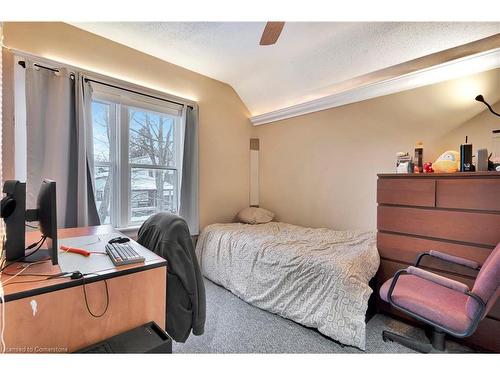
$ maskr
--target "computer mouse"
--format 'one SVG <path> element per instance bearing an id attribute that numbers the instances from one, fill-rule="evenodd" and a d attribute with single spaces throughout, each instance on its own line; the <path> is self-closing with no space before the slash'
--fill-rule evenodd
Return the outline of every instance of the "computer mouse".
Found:
<path id="1" fill-rule="evenodd" d="M 109 244 L 118 243 L 125 243 L 130 241 L 130 239 L 126 237 L 117 237 L 108 241 Z"/>

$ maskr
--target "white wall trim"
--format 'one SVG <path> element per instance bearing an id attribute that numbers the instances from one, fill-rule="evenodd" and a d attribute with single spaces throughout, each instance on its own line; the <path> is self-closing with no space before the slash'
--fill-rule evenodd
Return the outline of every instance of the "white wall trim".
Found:
<path id="1" fill-rule="evenodd" d="M 468 56 L 397 77 L 359 87 L 306 102 L 266 113 L 250 117 L 251 123 L 255 126 L 269 123 L 306 114 L 336 107 L 420 87 L 461 77 L 493 69 L 500 67 L 500 48 Z"/>

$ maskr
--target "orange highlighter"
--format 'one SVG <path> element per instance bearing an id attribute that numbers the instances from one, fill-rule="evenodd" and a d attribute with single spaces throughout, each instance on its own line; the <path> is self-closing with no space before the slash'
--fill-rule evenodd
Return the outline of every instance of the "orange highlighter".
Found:
<path id="1" fill-rule="evenodd" d="M 90 256 L 91 253 L 88 251 L 84 249 L 79 248 L 69 247 L 61 244 L 60 249 L 66 252 L 74 253 L 82 255 L 86 257 Z"/>

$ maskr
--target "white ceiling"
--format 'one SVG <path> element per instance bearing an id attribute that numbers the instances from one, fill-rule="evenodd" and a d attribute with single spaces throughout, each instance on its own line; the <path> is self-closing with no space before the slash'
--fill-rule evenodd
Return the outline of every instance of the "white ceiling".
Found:
<path id="1" fill-rule="evenodd" d="M 258 115 L 328 95 L 335 84 L 358 76 L 495 34 L 500 33 L 500 23 L 403 23 L 389 22 L 375 23 L 359 22 L 347 23 L 287 22 L 277 43 L 272 46 L 258 46 L 265 22 L 95 22 L 91 23 L 73 23 L 73 25 L 117 42 L 229 84 L 234 88 L 253 115 Z"/>

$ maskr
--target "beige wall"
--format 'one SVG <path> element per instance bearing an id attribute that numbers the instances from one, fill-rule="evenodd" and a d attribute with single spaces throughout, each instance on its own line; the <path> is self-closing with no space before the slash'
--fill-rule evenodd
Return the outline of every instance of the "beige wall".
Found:
<path id="1" fill-rule="evenodd" d="M 452 131 L 483 111 L 484 107 L 472 99 L 480 92 L 495 103 L 500 97 L 498 81 L 500 68 L 462 79 L 420 88 L 256 127 L 253 134 L 260 139 L 260 186 L 261 206 L 275 212 L 279 220 L 301 225 L 343 229 L 360 228 L 367 229 L 376 227 L 376 174 L 384 172 L 393 172 L 395 168 L 395 154 L 399 151 L 413 151 L 416 141 L 424 141 L 424 161 L 432 161 L 449 147 L 458 149 L 466 125 L 462 125 L 456 137 Z M 498 120 L 489 118 L 490 123 Z M 448 145 L 453 138 L 453 145 Z"/>
<path id="2" fill-rule="evenodd" d="M 64 62 L 90 70 L 197 101 L 199 105 L 200 135 L 200 221 L 201 228 L 210 223 L 231 221 L 237 211 L 249 204 L 249 156 L 248 145 L 252 128 L 248 120 L 248 111 L 234 90 L 228 85 L 174 65 L 63 23 L 16 23 L 6 22 L 4 26 L 4 42 L 8 47 L 44 57 Z"/>
<path id="3" fill-rule="evenodd" d="M 494 115 L 489 110 L 484 110 L 484 111 L 459 126 L 444 137 L 444 145 L 451 149 L 458 144 L 463 143 L 466 136 L 468 136 L 469 142 L 473 144 L 473 153 L 476 154 L 478 149 L 485 148 L 492 152 L 492 130 L 500 130 L 500 118 Z M 498 113 L 500 113 L 500 101 L 495 104 L 491 103 L 494 110 Z M 493 155 L 496 157 L 500 158 L 500 155 Z M 499 80 L 498 85 L 500 91 L 500 82 Z"/>

